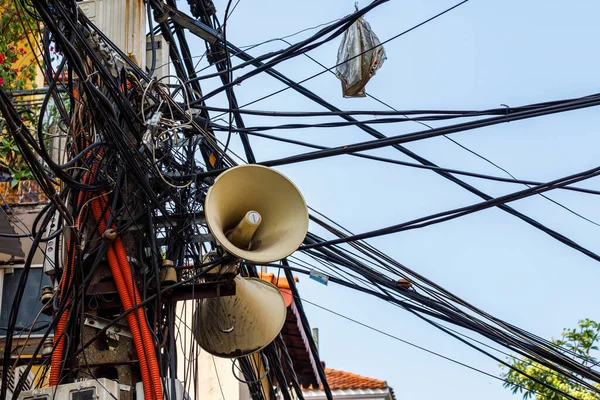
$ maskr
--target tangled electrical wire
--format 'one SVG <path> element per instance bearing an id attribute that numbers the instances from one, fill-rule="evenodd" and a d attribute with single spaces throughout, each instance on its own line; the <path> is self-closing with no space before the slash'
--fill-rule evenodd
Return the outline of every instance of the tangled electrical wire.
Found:
<path id="1" fill-rule="evenodd" d="M 99 372 L 87 359 L 86 351 L 114 325 L 125 320 L 130 328 L 146 400 L 169 398 L 167 387 L 182 373 L 178 368 L 182 352 L 185 366 L 182 377 L 189 392 L 197 380 L 198 345 L 178 349 L 193 330 L 182 317 L 189 311 L 169 299 L 175 289 L 204 282 L 205 275 L 225 258 L 206 259 L 216 245 L 203 219 L 203 201 L 216 176 L 239 163 L 255 163 L 272 167 L 343 155 L 432 170 L 482 198 L 480 203 L 355 235 L 312 209 L 311 220 L 330 234 L 328 240 L 310 232 L 296 255 L 269 266 L 285 270 L 307 338 L 311 332 L 291 273 L 308 273 L 317 266 L 330 274 L 333 282 L 382 299 L 422 319 L 438 329 L 510 368 L 515 368 L 486 350 L 481 343 L 447 327 L 448 323 L 477 334 L 510 351 L 529 358 L 589 390 L 598 393 L 599 370 L 582 365 L 578 355 L 482 311 L 363 241 L 364 239 L 439 223 L 496 206 L 600 262 L 598 255 L 506 204 L 556 188 L 596 195 L 600 192 L 571 185 L 600 174 L 600 167 L 548 182 L 506 178 L 441 167 L 401 146 L 406 143 L 502 123 L 600 105 L 600 94 L 523 106 L 478 110 L 342 111 L 275 69 L 278 65 L 302 56 L 340 36 L 357 19 L 388 0 L 377 0 L 354 13 L 319 27 L 317 33 L 277 51 L 254 56 L 227 41 L 227 18 L 232 9 L 229 1 L 222 25 L 210 1 L 191 1 L 193 18 L 178 9 L 175 0 L 148 0 L 146 8 L 152 55 L 145 70 L 130 59 L 70 1 L 22 0 L 20 7 L 43 25 L 39 41 L 32 44 L 43 56 L 39 63 L 48 84 L 40 104 L 39 121 L 33 126 L 24 122 L 11 97 L 0 89 L 0 109 L 8 129 L 41 189 L 51 201 L 37 217 L 29 236 L 33 239 L 6 328 L 0 397 L 6 399 L 14 333 L 18 331 L 17 316 L 35 251 L 58 237 L 60 250 L 44 261 L 52 267 L 56 290 L 47 307 L 53 322 L 34 329 L 44 333 L 33 354 L 40 355 L 45 339 L 53 340 L 51 356 L 31 357 L 12 394 L 16 397 L 25 386 L 27 373 L 36 362 L 42 364 L 39 374 L 47 377 L 51 386 L 86 377 L 96 378 Z M 234 363 L 236 377 L 248 385 L 253 400 L 275 396 L 275 382 L 283 399 L 303 398 L 301 383 L 282 335 L 254 357 L 242 357 Z M 239 105 L 234 92 L 235 85 L 263 73 L 329 110 L 321 112 L 251 110 Z M 332 148 L 264 133 L 273 130 L 327 128 L 353 126 L 373 136 L 373 140 Z M 108 300 L 90 293 L 108 277 L 115 281 L 112 293 L 122 301 L 97 314 L 110 322 L 90 336 L 85 322 L 92 302 Z M 251 135 L 316 150 L 258 163 L 250 143 Z M 456 174 L 531 186 L 496 199 L 457 178 Z M 386 138 L 375 125 L 425 121 L 460 121 L 451 125 Z M 194 64 L 185 31 L 204 39 L 208 63 L 217 71 L 201 75 Z M 343 121 L 245 126 L 244 115 L 284 118 L 328 117 Z M 174 76 L 159 77 L 155 44 L 160 33 L 169 47 Z M 50 109 L 58 111 L 56 127 L 63 151 L 58 156 L 43 127 Z M 360 153 L 383 147 L 393 148 L 416 160 L 412 163 Z M 163 260 L 170 260 L 177 270 L 177 282 L 165 287 L 161 278 Z M 226 95 L 229 108 L 212 107 L 206 103 L 221 92 Z M 257 276 L 256 263 L 242 262 L 241 271 L 244 276 Z M 332 399 L 322 365 L 317 362 L 318 380 Z M 205 94 L 200 83 L 217 78 L 221 85 Z M 235 154 L 229 146 L 236 133 L 245 154 Z M 574 398 L 542 381 L 536 382 L 567 398 Z M 251 66 L 255 68 L 234 79 L 232 73 Z M 51 60 L 50 47 L 58 50 L 59 60 Z M 216 137 L 219 131 L 228 133 L 225 143 Z M 228 114 L 227 126 L 214 122 Z M 55 230 L 49 230 L 52 218 L 59 218 Z M 316 346 L 309 340 L 313 356 L 318 360 Z M 465 1 L 425 21 L 440 17 Z M 356 119 L 365 116 L 383 116 L 383 119 Z"/>

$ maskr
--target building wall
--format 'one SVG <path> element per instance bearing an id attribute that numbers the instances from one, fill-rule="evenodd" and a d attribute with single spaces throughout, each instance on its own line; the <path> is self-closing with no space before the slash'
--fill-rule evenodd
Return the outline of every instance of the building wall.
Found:
<path id="1" fill-rule="evenodd" d="M 389 389 L 342 389 L 340 390 L 333 390 L 332 393 L 334 399 L 360 400 L 394 400 Z M 308 390 L 303 393 L 305 400 L 326 400 L 326 396 L 323 390 Z"/>
<path id="2" fill-rule="evenodd" d="M 250 397 L 247 385 L 240 382 L 233 376 L 232 367 L 232 360 L 215 357 L 201 350 L 199 361 L 199 367 L 201 368 L 200 381 L 200 386 L 199 399 L 222 400 L 228 400 L 232 399 L 239 400 L 250 400 Z"/>

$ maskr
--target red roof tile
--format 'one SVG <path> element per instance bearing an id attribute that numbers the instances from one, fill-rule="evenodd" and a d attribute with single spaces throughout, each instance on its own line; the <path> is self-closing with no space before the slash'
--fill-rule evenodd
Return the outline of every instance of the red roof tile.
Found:
<path id="1" fill-rule="evenodd" d="M 327 368 L 325 370 L 326 378 L 331 390 L 358 389 L 384 389 L 388 388 L 386 381 L 362 376 L 360 375 L 338 370 Z"/>

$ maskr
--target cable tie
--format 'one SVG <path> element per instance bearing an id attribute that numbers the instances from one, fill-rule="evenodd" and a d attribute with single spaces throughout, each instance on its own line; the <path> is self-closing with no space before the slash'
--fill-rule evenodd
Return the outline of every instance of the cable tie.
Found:
<path id="1" fill-rule="evenodd" d="M 510 121 L 508 117 L 509 117 L 509 111 L 510 107 L 506 104 L 499 104 L 502 106 L 506 107 L 506 115 L 507 123 L 511 122 Z"/>

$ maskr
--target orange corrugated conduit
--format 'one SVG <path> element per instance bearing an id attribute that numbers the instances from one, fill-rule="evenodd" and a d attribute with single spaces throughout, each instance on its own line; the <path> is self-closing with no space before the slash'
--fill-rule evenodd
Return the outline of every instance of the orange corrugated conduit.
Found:
<path id="1" fill-rule="evenodd" d="M 131 267 L 127 258 L 127 256 L 120 237 L 117 237 L 114 243 L 117 258 L 120 265 L 124 280 L 127 288 L 133 291 L 130 295 L 134 306 L 138 305 L 141 299 L 139 292 L 131 273 Z M 158 399 L 162 399 L 162 383 L 155 352 L 152 345 L 152 347 L 147 354 L 150 372 Z M 146 317 L 143 308 L 139 307 L 137 312 L 141 327 L 142 338 L 141 339 L 143 343 L 147 345 L 153 343 L 153 339 L 150 330 L 147 325 Z"/>
<path id="2" fill-rule="evenodd" d="M 142 308 L 138 308 L 135 312 L 130 313 L 127 317 L 138 356 L 144 389 L 144 400 L 157 400 L 162 399 L 162 383 L 155 352 L 152 347 L 147 350 L 145 345 L 153 344 L 152 336 L 146 322 L 146 317 Z M 140 296 L 136 285 L 131 274 L 130 266 L 121 240 L 118 236 L 107 250 L 107 258 L 120 296 L 125 310 L 129 310 L 139 304 Z M 95 199 L 92 204 L 94 216 L 98 222 L 99 231 L 103 233 L 106 229 L 106 215 L 110 213 L 107 209 L 107 214 L 102 217 L 102 199 Z"/>

